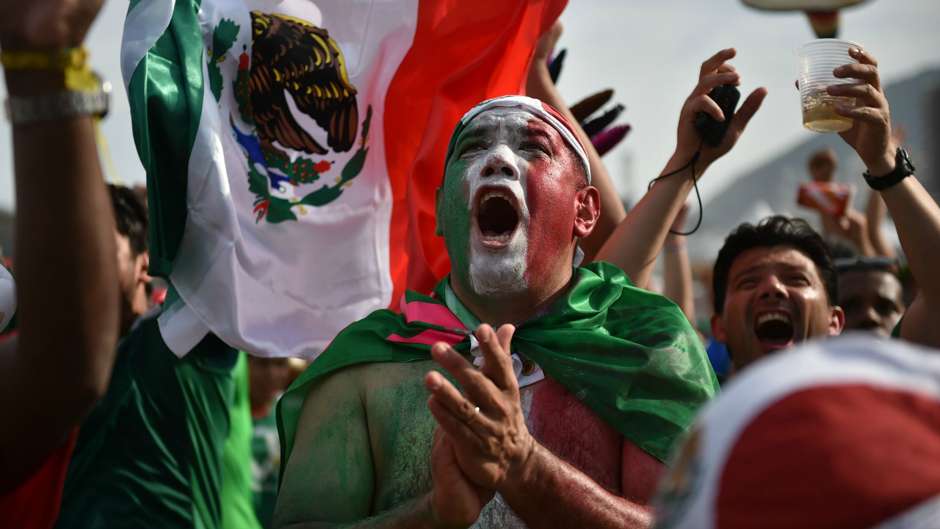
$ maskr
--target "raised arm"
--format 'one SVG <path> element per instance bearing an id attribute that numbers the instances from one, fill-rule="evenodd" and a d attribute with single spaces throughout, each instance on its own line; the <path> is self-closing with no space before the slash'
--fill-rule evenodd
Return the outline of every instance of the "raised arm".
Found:
<path id="1" fill-rule="evenodd" d="M 872 191 L 869 196 L 865 211 L 866 227 L 868 238 L 871 244 L 874 255 L 895 258 L 895 251 L 887 241 L 882 231 L 881 226 L 886 215 L 886 206 L 883 198 L 879 193 Z"/>
<path id="2" fill-rule="evenodd" d="M 0 420 L 6 427 L 0 439 L 0 464 L 3 488 L 18 483 L 62 443 L 106 389 L 114 359 L 118 328 L 118 301 L 114 220 L 99 164 L 93 120 L 90 116 L 73 116 L 13 125 L 14 164 L 17 214 L 15 230 L 19 333 L 15 342 L 7 344 L 0 355 Z M 0 46 L 7 58 L 11 52 L 47 52 L 79 45 L 102 3 L 98 1 L 38 1 L 25 3 L 13 0 L 1 0 L 0 5 Z M 5 78 L 10 97 L 33 98 L 66 90 L 63 71 L 5 69 Z"/>
<path id="3" fill-rule="evenodd" d="M 527 95 L 542 100 L 557 109 L 574 125 L 574 129 L 588 156 L 592 178 L 592 185 L 598 189 L 601 199 L 601 214 L 591 234 L 579 243 L 585 255 L 585 262 L 592 261 L 604 243 L 625 216 L 625 210 L 610 176 L 600 157 L 589 138 L 577 124 L 578 122 L 561 96 L 551 79 L 547 60 L 562 31 L 561 22 L 556 22 L 549 31 L 540 38 L 530 67 L 526 89 Z"/>
<path id="4" fill-rule="evenodd" d="M 940 208 L 913 174 L 879 191 L 894 221 L 901 244 L 919 288 L 917 297 L 904 315 L 900 336 L 910 341 L 933 347 L 940 347 L 940 326 L 935 324 L 940 313 L 940 276 L 936 272 L 940 266 Z M 837 107 L 840 114 L 853 118 L 854 127 L 840 135 L 858 153 L 877 186 L 880 178 L 888 179 L 895 174 L 898 146 L 892 136 L 889 106 L 881 85 L 876 60 L 865 50 L 850 50 L 850 55 L 860 62 L 835 69 L 835 76 L 858 79 L 857 83 L 828 87 L 829 94 L 856 97 L 857 107 Z"/>
<path id="5" fill-rule="evenodd" d="M 892 258 L 896 257 L 896 251 L 887 240 L 881 227 L 886 216 L 887 208 L 883 198 L 879 193 L 872 190 L 869 195 L 865 211 L 866 223 L 866 227 L 868 234 L 868 238 L 871 243 L 874 255 Z M 892 138 L 896 145 L 903 145 L 906 134 L 903 127 L 892 127 Z"/>
<path id="6" fill-rule="evenodd" d="M 739 138 L 747 124 L 759 107 L 767 93 L 766 88 L 758 88 L 749 95 L 736 113 L 721 144 L 716 147 L 703 145 L 694 125 L 697 112 L 705 112 L 716 119 L 723 120 L 722 109 L 707 95 L 714 87 L 725 84 L 738 84 L 740 77 L 733 67 L 726 62 L 736 55 L 735 49 L 726 49 L 717 53 L 702 64 L 697 85 L 684 104 L 679 117 L 676 149 L 660 175 L 666 175 L 652 187 L 619 225 L 598 253 L 597 259 L 608 261 L 622 268 L 636 285 L 643 286 L 647 284 L 656 257 L 660 251 L 674 218 L 685 202 L 692 187 L 692 158 L 701 149 L 700 155 L 694 166 L 696 179 L 700 178 L 710 164 L 730 150 Z"/>
<path id="7" fill-rule="evenodd" d="M 823 226 L 827 225 L 826 221 L 828 221 L 829 229 L 829 234 L 835 234 L 852 243 L 853 248 L 862 256 L 871 257 L 879 255 L 876 251 L 869 237 L 869 231 L 868 221 L 865 215 L 860 212 L 849 207 L 846 211 L 844 216 L 836 219 L 825 214 L 821 214 L 823 220 L 824 220 Z"/>
<path id="8" fill-rule="evenodd" d="M 663 256 L 663 281 L 664 285 L 663 294 L 678 305 L 694 328 L 696 321 L 692 273 L 684 237 L 670 232 L 667 236 L 662 252 Z M 681 231 L 685 223 L 688 207 L 686 206 L 681 209 L 672 226 L 672 231 Z"/>

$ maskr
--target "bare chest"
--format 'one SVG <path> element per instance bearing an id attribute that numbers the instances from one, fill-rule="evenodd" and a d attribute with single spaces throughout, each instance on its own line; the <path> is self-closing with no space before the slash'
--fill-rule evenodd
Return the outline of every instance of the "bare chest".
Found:
<path id="1" fill-rule="evenodd" d="M 528 429 L 539 443 L 613 493 L 620 494 L 621 436 L 597 417 L 560 384 L 550 379 L 544 379 L 538 383 L 521 389 L 521 401 Z M 525 525 L 499 493 L 485 506 L 472 529 L 527 529 Z"/>
<path id="2" fill-rule="evenodd" d="M 530 400 L 530 407 L 526 415 L 527 425 L 532 435 L 539 443 L 610 491 L 619 494 L 621 486 L 621 470 L 622 436 L 599 418 L 585 405 L 554 380 L 547 378 L 523 390 L 528 394 L 523 400 Z"/>
<path id="3" fill-rule="evenodd" d="M 420 376 L 406 377 L 407 382 L 370 393 L 366 400 L 368 423 L 375 475 L 373 512 L 381 512 L 429 491 L 431 487 L 430 453 L 435 422 L 426 405 L 427 394 Z M 534 438 L 557 456 L 575 467 L 612 492 L 620 493 L 621 458 L 621 436 L 554 380 L 545 379 L 521 389 L 521 402 L 527 425 Z M 515 527 L 512 523 L 501 525 L 511 513 L 497 504 L 491 505 L 490 514 L 501 521 L 495 524 L 485 523 L 477 527 Z M 428 368 L 420 365 L 408 368 L 423 374 Z"/>

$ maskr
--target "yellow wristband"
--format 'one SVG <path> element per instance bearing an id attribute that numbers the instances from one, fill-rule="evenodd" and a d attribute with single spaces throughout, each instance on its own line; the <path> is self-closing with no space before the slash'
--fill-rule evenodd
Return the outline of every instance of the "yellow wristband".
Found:
<path id="1" fill-rule="evenodd" d="M 80 47 L 49 51 L 0 51 L 0 63 L 7 71 L 43 70 L 63 71 L 66 90 L 94 92 L 99 86 L 99 80 L 92 72 L 87 63 L 88 52 L 84 47 Z"/>
<path id="2" fill-rule="evenodd" d="M 58 70 L 83 69 L 87 67 L 87 50 L 83 47 L 78 47 L 49 51 L 22 51 L 6 50 L 0 51 L 0 63 L 6 70 Z"/>

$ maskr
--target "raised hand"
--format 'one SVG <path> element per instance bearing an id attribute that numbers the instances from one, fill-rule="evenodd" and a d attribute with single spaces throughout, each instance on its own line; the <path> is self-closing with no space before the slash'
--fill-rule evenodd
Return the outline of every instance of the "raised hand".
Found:
<path id="1" fill-rule="evenodd" d="M 719 121 L 723 121 L 724 117 L 720 107 L 707 95 L 711 90 L 720 85 L 729 84 L 740 85 L 740 76 L 732 65 L 726 63 L 736 55 L 736 50 L 731 48 L 720 51 L 702 63 L 698 83 L 682 107 L 677 130 L 677 146 L 670 165 L 685 165 L 701 147 L 701 152 L 698 165 L 702 170 L 709 164 L 729 151 L 735 144 L 750 120 L 759 108 L 767 94 L 766 88 L 758 88 L 751 92 L 737 111 L 721 143 L 715 147 L 704 145 L 694 125 L 697 112 L 705 112 Z"/>
<path id="2" fill-rule="evenodd" d="M 550 55 L 554 49 L 563 31 L 563 27 L 560 21 L 556 20 L 552 26 L 544 33 L 540 37 L 536 44 L 533 59 L 533 63 L 540 61 L 540 64 L 546 63 L 550 59 Z"/>
<path id="3" fill-rule="evenodd" d="M 868 226 L 866 217 L 859 211 L 849 208 L 842 217 L 834 218 L 835 222 L 831 223 L 831 227 L 836 234 L 852 242 L 858 252 L 864 256 L 874 256 L 876 253 L 868 237 Z"/>
<path id="4" fill-rule="evenodd" d="M 25 2 L 21 0 L 0 0 L 0 47 L 10 50 L 27 49 L 54 49 L 78 46 L 82 43 L 88 30 L 103 4 L 103 0 L 32 0 Z"/>
<path id="5" fill-rule="evenodd" d="M 535 442 L 526 428 L 519 395 L 519 388 L 513 370 L 508 346 L 515 328 L 504 324 L 496 333 L 489 325 L 483 324 L 475 333 L 485 360 L 484 366 L 479 371 L 467 360 L 446 344 L 438 343 L 432 349 L 432 357 L 462 386 L 463 394 L 438 372 L 430 372 L 424 380 L 431 395 L 427 404 L 439 426 L 453 445 L 456 458 L 461 470 L 477 485 L 495 491 L 512 476 L 519 476 L 535 446 Z"/>
<path id="6" fill-rule="evenodd" d="M 853 119 L 853 128 L 839 134 L 858 154 L 873 176 L 882 176 L 891 172 L 894 168 L 897 145 L 892 132 L 889 105 L 882 89 L 876 59 L 864 50 L 854 48 L 849 50 L 849 55 L 860 62 L 841 66 L 832 71 L 835 77 L 857 79 L 858 83 L 834 85 L 827 88 L 829 94 L 834 96 L 855 97 L 856 103 L 855 107 L 841 104 L 836 105 L 836 113 Z"/>

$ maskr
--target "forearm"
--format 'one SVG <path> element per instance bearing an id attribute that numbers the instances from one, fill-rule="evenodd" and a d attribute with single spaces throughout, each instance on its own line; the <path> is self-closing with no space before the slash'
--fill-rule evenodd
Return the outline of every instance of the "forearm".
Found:
<path id="1" fill-rule="evenodd" d="M 940 267 L 940 208 L 915 177 L 909 177 L 880 193 L 894 221 L 899 238 L 911 271 L 918 284 L 918 295 L 933 308 L 940 310 L 940 276 L 936 272 Z"/>
<path id="2" fill-rule="evenodd" d="M 692 274 L 684 237 L 670 234 L 666 239 L 663 249 L 664 281 L 664 295 L 678 305 L 687 318 L 694 326 L 695 322 L 695 316 L 694 297 L 692 285 Z"/>
<path id="3" fill-rule="evenodd" d="M 648 283 L 656 257 L 660 251 L 675 217 L 683 205 L 693 185 L 689 168 L 659 181 L 651 188 L 618 226 L 597 255 L 597 259 L 608 261 L 622 268 L 636 285 L 645 288 Z M 661 174 L 667 174 L 687 164 L 689 160 L 673 160 L 668 163 Z M 703 168 L 696 171 L 699 177 Z"/>
<path id="4" fill-rule="evenodd" d="M 17 213 L 15 231 L 19 339 L 13 371 L 6 373 L 2 403 L 5 424 L 16 424 L 23 451 L 12 452 L 41 455 L 37 444 L 56 444 L 79 420 L 106 388 L 114 358 L 118 324 L 118 299 L 114 225 L 110 203 L 99 166 L 93 123 L 88 116 L 13 126 Z M 29 96 L 60 89 L 61 81 L 44 72 L 7 72 L 6 79 L 10 96 Z M 42 395 L 42 399 L 22 399 L 27 394 Z"/>
<path id="5" fill-rule="evenodd" d="M 552 81 L 543 60 L 531 66 L 527 84 L 527 95 L 541 100 L 556 108 L 574 125 L 575 132 L 583 145 L 588 156 L 592 178 L 591 184 L 598 189 L 601 199 L 601 215 L 591 235 L 581 241 L 580 245 L 585 254 L 585 262 L 593 261 L 601 247 L 614 231 L 625 216 L 625 210 L 610 176 L 600 157 L 590 140 L 580 127 Z"/>
<path id="6" fill-rule="evenodd" d="M 375 516 L 354 522 L 346 523 L 311 522 L 295 523 L 275 526 L 284 529 L 443 529 L 440 525 L 436 524 L 430 507 L 430 495 L 428 494 L 407 502 L 395 508 Z"/>
<path id="7" fill-rule="evenodd" d="M 872 246 L 875 255 L 889 257 L 895 257 L 894 249 L 888 243 L 881 228 L 882 223 L 885 216 L 886 206 L 880 194 L 872 189 L 869 195 L 868 202 L 866 208 L 866 214 L 868 238 Z"/>
<path id="8" fill-rule="evenodd" d="M 536 444 L 523 475 L 499 491 L 512 508 L 531 529 L 586 527 L 601 529 L 615 528 L 620 529 L 649 527 L 653 518 L 643 507 L 612 494 L 578 470 L 558 458 L 542 446 Z"/>

